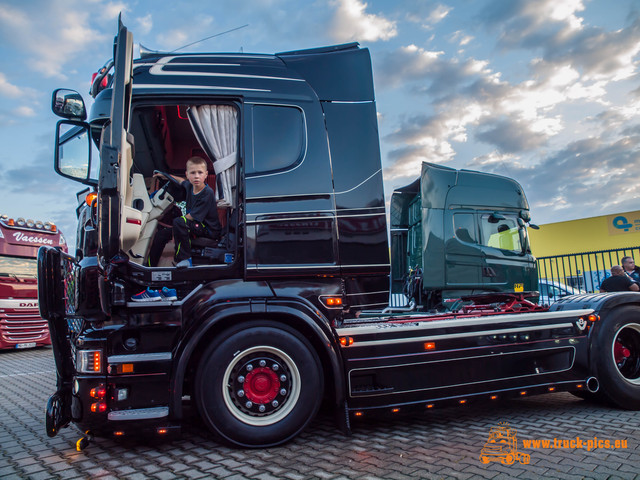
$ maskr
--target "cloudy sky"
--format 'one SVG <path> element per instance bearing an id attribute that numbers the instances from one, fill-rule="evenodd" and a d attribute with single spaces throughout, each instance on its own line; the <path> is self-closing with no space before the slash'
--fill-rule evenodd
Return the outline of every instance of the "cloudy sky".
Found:
<path id="1" fill-rule="evenodd" d="M 53 173 L 53 140 L 56 118 L 50 111 L 51 90 L 63 86 L 81 91 L 88 103 L 90 75 L 111 56 L 119 11 L 138 44 L 156 50 L 170 50 L 236 28 L 182 50 L 272 53 L 356 41 L 370 49 L 373 61 L 386 193 L 417 178 L 422 161 L 503 174 L 517 179 L 524 187 L 532 207 L 534 221 L 539 224 L 640 209 L 640 3 L 636 0 L 368 0 L 231 0 L 166 2 L 162 0 L 0 0 L 0 213 L 56 221 L 74 242 L 76 193 L 82 187 Z"/>

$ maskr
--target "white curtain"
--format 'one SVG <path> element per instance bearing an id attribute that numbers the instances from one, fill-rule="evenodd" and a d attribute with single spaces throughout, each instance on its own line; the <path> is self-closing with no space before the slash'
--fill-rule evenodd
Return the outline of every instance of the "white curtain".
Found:
<path id="1" fill-rule="evenodd" d="M 236 185 L 236 173 L 238 138 L 238 113 L 235 107 L 228 105 L 202 105 L 189 107 L 188 114 L 192 127 L 202 147 L 207 153 L 213 162 L 214 170 L 218 180 L 217 183 L 219 187 L 216 191 L 216 198 L 218 198 L 218 207 L 227 208 L 235 208 L 233 189 Z"/>

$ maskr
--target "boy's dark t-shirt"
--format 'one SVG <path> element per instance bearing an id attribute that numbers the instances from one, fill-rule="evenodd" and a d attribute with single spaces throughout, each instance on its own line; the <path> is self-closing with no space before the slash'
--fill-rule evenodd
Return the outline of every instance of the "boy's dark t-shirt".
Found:
<path id="1" fill-rule="evenodd" d="M 221 231 L 221 227 L 218 216 L 217 206 L 213 190 L 206 184 L 205 188 L 196 195 L 193 191 L 193 186 L 187 179 L 181 183 L 186 192 L 186 212 L 190 214 L 196 221 L 205 225 L 213 237 L 218 237 Z"/>
<path id="2" fill-rule="evenodd" d="M 606 292 L 616 292 L 629 291 L 629 286 L 634 282 L 626 276 L 619 275 L 615 275 L 607 278 L 601 283 L 600 289 Z"/>

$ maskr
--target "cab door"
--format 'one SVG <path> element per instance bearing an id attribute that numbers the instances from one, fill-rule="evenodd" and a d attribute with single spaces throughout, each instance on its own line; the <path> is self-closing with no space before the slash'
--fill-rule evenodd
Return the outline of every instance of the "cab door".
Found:
<path id="1" fill-rule="evenodd" d="M 142 213 L 131 206 L 132 189 L 130 179 L 130 173 L 132 165 L 132 139 L 128 138 L 128 132 L 132 88 L 133 36 L 120 20 L 114 49 L 115 67 L 111 108 L 111 121 L 102 132 L 101 152 L 101 166 L 98 186 L 99 200 L 99 253 L 107 262 L 121 250 L 126 252 L 135 242 L 140 234 Z"/>

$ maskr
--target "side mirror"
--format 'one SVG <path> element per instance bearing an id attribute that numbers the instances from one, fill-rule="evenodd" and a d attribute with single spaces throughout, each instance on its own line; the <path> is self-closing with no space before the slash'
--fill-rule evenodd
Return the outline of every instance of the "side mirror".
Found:
<path id="1" fill-rule="evenodd" d="M 62 176 L 89 185 L 97 185 L 97 180 L 91 178 L 91 144 L 90 129 L 89 125 L 85 123 L 60 120 L 57 125 L 54 168 L 57 173 Z"/>
<path id="2" fill-rule="evenodd" d="M 529 222 L 529 227 L 536 230 L 539 230 L 540 227 L 537 225 L 530 223 Z"/>
<path id="3" fill-rule="evenodd" d="M 82 121 L 87 118 L 86 108 L 82 97 L 78 92 L 67 89 L 57 89 L 53 92 L 52 99 L 52 110 L 54 114 L 63 118 L 78 120 Z"/>
<path id="4" fill-rule="evenodd" d="M 488 219 L 489 223 L 497 223 L 502 220 L 506 220 L 506 217 L 496 212 L 495 212 L 491 214 Z"/>

